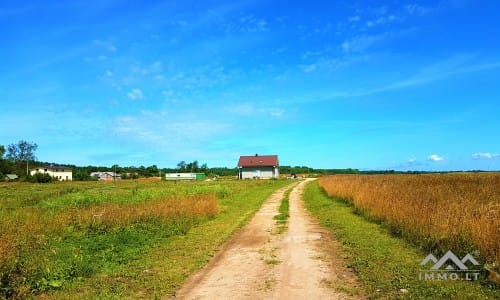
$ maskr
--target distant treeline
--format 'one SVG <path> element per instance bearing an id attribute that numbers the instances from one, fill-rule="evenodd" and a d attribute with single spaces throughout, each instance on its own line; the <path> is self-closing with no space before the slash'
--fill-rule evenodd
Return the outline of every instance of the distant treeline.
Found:
<path id="1" fill-rule="evenodd" d="M 118 165 L 114 165 L 110 167 L 100 166 L 87 166 L 83 167 L 71 165 L 65 165 L 63 166 L 71 167 L 73 171 L 73 180 L 94 180 L 90 175 L 91 172 L 115 172 L 121 175 L 121 179 L 131 179 L 164 176 L 165 173 L 190 172 L 193 173 L 205 173 L 208 177 L 223 176 L 236 176 L 238 172 L 237 168 L 210 168 L 205 165 L 199 166 L 193 166 L 189 168 L 185 167 L 171 168 L 159 168 L 155 165 L 149 166 L 148 167 L 142 166 L 137 167 L 133 166 L 126 167 L 122 167 Z"/>
<path id="2" fill-rule="evenodd" d="M 35 143 L 21 140 L 16 143 L 11 144 L 6 147 L 0 144 L 0 180 L 4 180 L 4 175 L 9 174 L 16 174 L 23 181 L 46 182 L 52 179 L 48 176 L 30 176 L 27 171 L 36 167 L 50 165 L 58 165 L 71 168 L 73 172 L 73 180 L 85 181 L 96 180 L 89 175 L 93 172 L 116 172 L 123 179 L 132 179 L 148 177 L 157 177 L 167 173 L 181 172 L 202 173 L 209 177 L 222 176 L 238 176 L 238 168 L 216 167 L 209 168 L 206 163 L 200 165 L 197 160 L 190 162 L 180 161 L 175 168 L 159 168 L 155 165 L 146 167 L 142 166 L 137 167 L 133 166 L 125 167 L 114 165 L 110 167 L 102 166 L 80 166 L 60 164 L 45 162 L 40 162 L 36 160 L 35 152 L 39 146 Z M 280 166 L 280 174 L 313 175 L 342 174 L 411 174 L 442 173 L 463 172 L 461 171 L 436 172 L 422 171 L 369 170 L 361 171 L 357 169 L 348 168 L 344 169 L 317 169 L 304 166 Z M 480 170 L 472 170 L 471 172 L 484 172 Z"/>
<path id="3" fill-rule="evenodd" d="M 199 165 L 197 161 L 188 163 L 180 162 L 176 168 L 159 168 L 155 165 L 138 167 L 132 166 L 124 167 L 117 165 L 109 166 L 79 166 L 64 164 L 58 164 L 49 162 L 29 161 L 29 169 L 40 166 L 44 166 L 53 164 L 71 168 L 73 172 L 73 180 L 80 181 L 85 181 L 96 180 L 89 175 L 93 172 L 116 172 L 123 179 L 132 179 L 164 176 L 165 173 L 187 172 L 198 173 L 205 173 L 207 177 L 224 176 L 237 176 L 238 172 L 238 168 L 218 167 L 209 167 L 205 164 Z M 426 171 L 406 171 L 384 170 L 362 170 L 349 168 L 343 169 L 317 169 L 304 166 L 279 166 L 280 174 L 285 175 L 289 174 L 306 175 L 321 175 L 344 174 L 418 174 L 463 172 L 461 171 L 434 172 Z M 7 174 L 15 174 L 19 176 L 21 181 L 29 181 L 33 178 L 27 175 L 26 168 L 27 166 L 25 161 L 15 161 L 0 158 L 0 181 Z M 480 170 L 471 170 L 470 172 L 484 172 Z"/>

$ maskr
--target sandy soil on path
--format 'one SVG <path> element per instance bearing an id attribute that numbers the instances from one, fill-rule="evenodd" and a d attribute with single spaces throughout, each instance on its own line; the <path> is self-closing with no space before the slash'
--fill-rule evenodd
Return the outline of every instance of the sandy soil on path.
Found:
<path id="1" fill-rule="evenodd" d="M 361 298 L 339 292 L 339 288 L 354 295 L 358 285 L 357 280 L 352 271 L 343 267 L 343 259 L 338 252 L 339 246 L 327 231 L 319 227 L 304 209 L 301 197 L 303 188 L 309 179 L 295 184 L 290 195 L 290 216 L 288 224 L 288 230 L 280 234 L 274 216 L 278 214 L 278 209 L 285 192 L 290 186 L 278 190 L 269 197 L 251 221 L 230 239 L 204 269 L 193 275 L 176 294 L 175 299 L 354 299 Z"/>

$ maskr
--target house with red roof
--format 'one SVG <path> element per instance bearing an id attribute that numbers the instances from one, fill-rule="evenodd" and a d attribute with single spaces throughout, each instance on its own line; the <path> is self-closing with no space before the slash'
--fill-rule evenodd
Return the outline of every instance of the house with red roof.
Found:
<path id="1" fill-rule="evenodd" d="M 260 155 L 256 154 L 253 156 L 240 156 L 238 163 L 238 167 L 239 171 L 238 175 L 238 179 L 270 179 L 279 177 L 279 161 L 277 155 Z"/>

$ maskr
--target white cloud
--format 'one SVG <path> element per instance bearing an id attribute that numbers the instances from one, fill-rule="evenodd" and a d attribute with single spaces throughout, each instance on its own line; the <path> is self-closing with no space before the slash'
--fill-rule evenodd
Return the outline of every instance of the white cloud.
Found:
<path id="1" fill-rule="evenodd" d="M 130 73 L 140 76 L 142 76 L 154 74 L 160 74 L 163 70 L 163 63 L 160 61 L 156 61 L 151 64 L 145 66 L 141 64 L 135 64 L 131 66 L 130 65 L 129 71 L 130 69 Z"/>
<path id="2" fill-rule="evenodd" d="M 356 22 L 361 20 L 359 19 L 361 19 L 359 15 L 356 15 L 348 18 L 349 22 Z"/>
<path id="3" fill-rule="evenodd" d="M 383 88 L 386 90 L 409 87 L 426 84 L 445 79 L 455 75 L 471 73 L 486 70 L 500 68 L 500 62 L 477 62 L 476 56 L 470 55 L 456 55 L 447 59 L 436 62 L 421 69 L 411 77 L 402 80 L 396 81 L 392 84 Z"/>
<path id="4" fill-rule="evenodd" d="M 215 137 L 225 134 L 229 129 L 230 125 L 225 123 L 214 120 L 201 120 L 196 116 L 192 116 L 189 114 L 170 114 L 165 111 L 143 111 L 139 114 L 134 116 L 121 116 L 114 119 L 114 124 L 113 131 L 122 139 L 142 145 L 148 145 L 152 148 L 158 147 L 162 147 L 167 151 L 182 152 L 187 148 L 192 147 L 201 149 L 205 144 L 209 142 Z M 175 144 L 177 147 L 170 147 Z"/>
<path id="5" fill-rule="evenodd" d="M 500 156 L 500 154 L 494 153 L 482 152 L 478 152 L 480 153 L 476 153 L 472 154 L 472 158 L 477 159 L 490 159 L 499 158 Z"/>
<path id="6" fill-rule="evenodd" d="M 344 41 L 341 45 L 343 51 L 347 53 L 350 52 L 361 52 L 368 49 L 375 45 L 402 34 L 397 32 L 384 32 L 380 34 L 370 35 L 364 34 L 352 37 L 351 39 Z"/>
<path id="7" fill-rule="evenodd" d="M 444 159 L 444 158 L 436 154 L 433 154 L 429 156 L 428 155 L 427 160 L 436 162 L 441 161 L 445 160 Z"/>
<path id="8" fill-rule="evenodd" d="M 132 100 L 138 100 L 143 98 L 143 94 L 142 90 L 138 89 L 133 89 L 132 91 L 127 94 L 128 98 Z"/>
<path id="9" fill-rule="evenodd" d="M 283 116 L 284 112 L 284 110 L 280 109 L 271 109 L 270 108 L 269 113 L 272 117 L 279 117 Z"/>
<path id="10" fill-rule="evenodd" d="M 407 4 L 409 5 L 405 5 L 404 8 L 407 13 L 411 15 L 417 15 L 422 16 L 428 14 L 431 10 L 430 8 L 418 5 L 419 4 Z"/>
<path id="11" fill-rule="evenodd" d="M 383 25 L 396 21 L 397 19 L 394 15 L 390 15 L 388 16 L 384 16 L 373 20 L 369 20 L 366 22 L 365 23 L 367 27 L 373 27 L 377 25 Z"/>
<path id="12" fill-rule="evenodd" d="M 255 17 L 252 13 L 247 15 L 242 15 L 237 21 L 224 24 L 226 33 L 253 33 L 264 32 L 269 31 L 268 22 L 264 19 Z"/>
<path id="13" fill-rule="evenodd" d="M 242 103 L 235 105 L 229 106 L 225 108 L 226 111 L 233 114 L 246 117 L 250 117 L 258 115 L 267 115 L 276 118 L 282 117 L 285 112 L 283 109 L 275 107 L 262 107 L 261 105 L 253 103 Z"/>
<path id="14" fill-rule="evenodd" d="M 304 66 L 303 69 L 305 73 L 310 73 L 315 71 L 317 67 L 315 64 L 311 64 L 311 65 Z"/>
<path id="15" fill-rule="evenodd" d="M 117 51 L 117 47 L 112 43 L 107 41 L 97 40 L 93 40 L 93 44 L 100 49 L 107 50 L 105 51 L 111 52 L 115 52 Z"/>
<path id="16" fill-rule="evenodd" d="M 414 163 L 418 160 L 417 159 L 413 157 L 409 159 L 408 158 L 408 163 Z"/>
<path id="17" fill-rule="evenodd" d="M 350 48 L 350 43 L 348 41 L 344 41 L 341 46 L 343 51 L 345 52 L 349 52 Z"/>

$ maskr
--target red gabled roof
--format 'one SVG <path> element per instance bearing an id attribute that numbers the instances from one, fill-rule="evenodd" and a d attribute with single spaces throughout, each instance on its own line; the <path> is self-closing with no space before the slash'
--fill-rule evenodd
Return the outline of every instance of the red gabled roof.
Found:
<path id="1" fill-rule="evenodd" d="M 278 157 L 277 155 L 257 155 L 253 156 L 240 156 L 239 162 L 238 163 L 238 167 L 248 167 L 269 166 L 273 166 L 271 167 L 279 166 Z"/>

